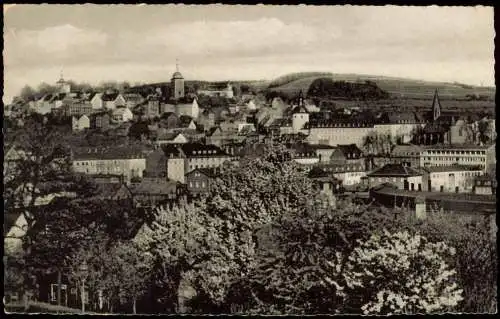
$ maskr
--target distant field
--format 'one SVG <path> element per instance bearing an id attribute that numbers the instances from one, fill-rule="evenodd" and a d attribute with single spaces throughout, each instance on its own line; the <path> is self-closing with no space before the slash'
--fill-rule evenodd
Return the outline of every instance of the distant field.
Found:
<path id="1" fill-rule="evenodd" d="M 491 87 L 474 87 L 457 83 L 434 82 L 399 78 L 383 77 L 366 75 L 346 74 L 334 74 L 330 77 L 336 81 L 362 82 L 366 80 L 373 81 L 382 89 L 388 92 L 391 96 L 412 99 L 432 99 L 435 90 L 438 89 L 439 95 L 442 100 L 451 99 L 464 99 L 467 94 L 483 95 L 493 100 L 495 96 L 495 88 Z M 312 82 L 316 79 L 324 77 L 316 75 L 297 79 L 276 87 L 268 88 L 269 91 L 275 91 L 287 94 L 296 94 L 300 91 L 307 92 Z"/>

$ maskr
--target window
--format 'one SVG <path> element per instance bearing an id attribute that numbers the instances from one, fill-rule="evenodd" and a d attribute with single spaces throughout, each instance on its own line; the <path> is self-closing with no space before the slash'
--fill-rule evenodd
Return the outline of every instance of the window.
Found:
<path id="1" fill-rule="evenodd" d="M 196 188 L 199 188 L 199 182 L 197 181 L 195 182 Z"/>
<path id="2" fill-rule="evenodd" d="M 193 187 L 193 183 L 191 182 L 189 182 L 189 187 L 192 188 Z"/>

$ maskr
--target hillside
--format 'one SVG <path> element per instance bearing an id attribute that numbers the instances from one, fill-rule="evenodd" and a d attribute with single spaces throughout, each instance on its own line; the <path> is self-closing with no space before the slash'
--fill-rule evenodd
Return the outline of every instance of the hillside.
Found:
<path id="1" fill-rule="evenodd" d="M 435 89 L 438 89 L 441 99 L 464 99 L 469 95 L 482 95 L 493 101 L 495 95 L 495 87 L 478 87 L 455 83 L 437 82 L 391 77 L 353 74 L 330 74 L 331 78 L 335 81 L 357 82 L 362 83 L 366 81 L 372 81 L 381 89 L 389 93 L 391 97 L 397 97 L 415 99 L 432 99 Z M 316 74 L 317 75 L 299 77 L 297 73 L 283 76 L 271 82 L 268 87 L 268 91 L 280 92 L 289 95 L 295 95 L 300 91 L 307 92 L 311 84 L 318 78 L 324 78 L 327 76 Z"/>

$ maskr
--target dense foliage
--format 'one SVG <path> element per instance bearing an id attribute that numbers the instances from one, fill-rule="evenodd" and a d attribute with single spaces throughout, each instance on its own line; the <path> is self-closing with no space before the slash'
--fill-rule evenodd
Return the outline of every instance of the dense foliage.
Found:
<path id="1" fill-rule="evenodd" d="M 340 81 L 335 81 L 330 78 L 318 78 L 310 86 L 306 96 L 313 97 L 335 99 L 353 99 L 368 100 L 385 99 L 389 98 L 389 94 L 377 86 L 374 82 L 366 81 L 363 83 L 355 83 Z"/>

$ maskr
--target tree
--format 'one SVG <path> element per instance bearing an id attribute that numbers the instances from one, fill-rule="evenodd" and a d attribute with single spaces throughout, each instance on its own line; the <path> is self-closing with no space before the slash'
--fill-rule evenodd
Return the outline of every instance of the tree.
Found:
<path id="1" fill-rule="evenodd" d="M 26 229 L 19 239 L 23 241 L 27 266 L 19 270 L 24 273 L 26 282 L 31 282 L 31 270 L 38 263 L 33 261 L 32 254 L 33 248 L 38 248 L 35 243 L 36 235 L 46 227 L 46 215 L 47 211 L 42 207 L 57 197 L 79 196 L 84 198 L 91 188 L 86 178 L 73 174 L 68 150 L 65 144 L 65 139 L 57 128 L 45 125 L 41 117 L 34 116 L 26 120 L 26 128 L 17 135 L 14 142 L 14 146 L 18 152 L 18 159 L 4 171 L 4 214 L 19 214 L 23 216 L 26 222 Z"/>
<path id="2" fill-rule="evenodd" d="M 393 227 L 395 219 L 393 211 L 357 205 L 349 201 L 340 201 L 335 208 L 324 208 L 318 203 L 297 213 L 285 213 L 272 226 L 268 248 L 261 250 L 251 274 L 238 286 L 245 287 L 245 294 L 252 297 L 239 300 L 249 312 L 263 314 L 298 314 L 343 313 L 346 296 L 344 292 L 347 285 L 343 276 L 343 269 L 349 255 L 356 246 L 356 241 L 368 238 L 369 234 L 380 232 L 384 227 Z"/>
<path id="3" fill-rule="evenodd" d="M 462 293 L 453 277 L 456 272 L 446 263 L 446 255 L 454 255 L 455 251 L 442 242 L 434 243 L 428 242 L 426 238 L 419 235 L 412 235 L 406 232 L 391 233 L 386 231 L 381 235 L 373 235 L 353 251 L 345 268 L 345 273 L 347 286 L 346 293 L 360 305 L 362 311 L 366 314 L 391 314 L 404 313 L 408 314 L 425 313 L 432 313 L 453 310 L 463 298 Z"/>
<path id="4" fill-rule="evenodd" d="M 115 256 L 114 260 L 119 264 L 120 272 L 122 277 L 120 289 L 122 297 L 123 297 L 127 300 L 132 300 L 132 310 L 133 314 L 136 314 L 136 305 L 137 299 L 143 295 L 150 284 L 151 273 L 153 264 L 152 255 L 139 249 L 138 245 L 133 242 L 118 242 L 113 248 L 111 253 Z"/>
<path id="5" fill-rule="evenodd" d="M 27 85 L 21 89 L 20 96 L 24 101 L 31 101 L 35 100 L 36 91 L 31 87 Z"/>

